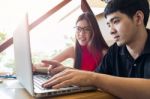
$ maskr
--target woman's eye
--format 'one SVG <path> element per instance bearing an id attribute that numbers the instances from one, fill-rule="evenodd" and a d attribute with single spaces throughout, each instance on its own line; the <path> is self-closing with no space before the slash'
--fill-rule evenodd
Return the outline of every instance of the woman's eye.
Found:
<path id="1" fill-rule="evenodd" d="M 92 31 L 88 28 L 83 29 L 88 32 L 88 31 Z"/>

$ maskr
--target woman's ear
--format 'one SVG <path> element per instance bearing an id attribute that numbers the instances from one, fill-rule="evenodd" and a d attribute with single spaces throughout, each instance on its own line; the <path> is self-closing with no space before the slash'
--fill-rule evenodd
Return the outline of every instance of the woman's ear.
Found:
<path id="1" fill-rule="evenodd" d="M 138 26 L 139 25 L 144 24 L 144 16 L 143 12 L 139 10 L 139 12 L 138 10 L 134 16 L 134 20 Z"/>

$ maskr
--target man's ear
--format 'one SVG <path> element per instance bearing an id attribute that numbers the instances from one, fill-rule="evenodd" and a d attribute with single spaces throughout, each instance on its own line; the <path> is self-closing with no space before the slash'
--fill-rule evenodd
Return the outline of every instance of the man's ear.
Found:
<path id="1" fill-rule="evenodd" d="M 139 10 L 139 12 L 138 10 L 134 16 L 134 20 L 138 26 L 139 25 L 144 24 L 144 13 L 143 12 Z"/>

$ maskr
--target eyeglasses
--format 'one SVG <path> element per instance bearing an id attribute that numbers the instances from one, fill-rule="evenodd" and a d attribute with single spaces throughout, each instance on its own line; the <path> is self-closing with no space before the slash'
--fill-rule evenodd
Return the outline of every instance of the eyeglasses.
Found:
<path id="1" fill-rule="evenodd" d="M 91 31 L 92 30 L 88 27 L 83 27 L 75 26 L 77 27 L 73 27 L 76 29 L 76 33 L 81 33 L 79 32 L 83 31 L 83 33 L 90 33 Z"/>

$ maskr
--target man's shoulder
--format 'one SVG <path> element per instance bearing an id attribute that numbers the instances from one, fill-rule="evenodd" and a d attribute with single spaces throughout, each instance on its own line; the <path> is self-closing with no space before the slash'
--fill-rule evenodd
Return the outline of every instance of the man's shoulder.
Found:
<path id="1" fill-rule="evenodd" d="M 118 46 L 117 43 L 115 43 L 109 47 L 109 50 L 112 51 L 117 51 L 117 50 L 122 48 L 122 46 Z"/>
<path id="2" fill-rule="evenodd" d="M 126 49 L 125 45 L 121 46 L 118 46 L 117 43 L 114 43 L 113 45 L 109 47 L 108 54 L 109 55 L 114 55 L 112 56 L 116 55 L 114 56 L 118 55 L 121 55 L 126 52 L 125 49 Z"/>

